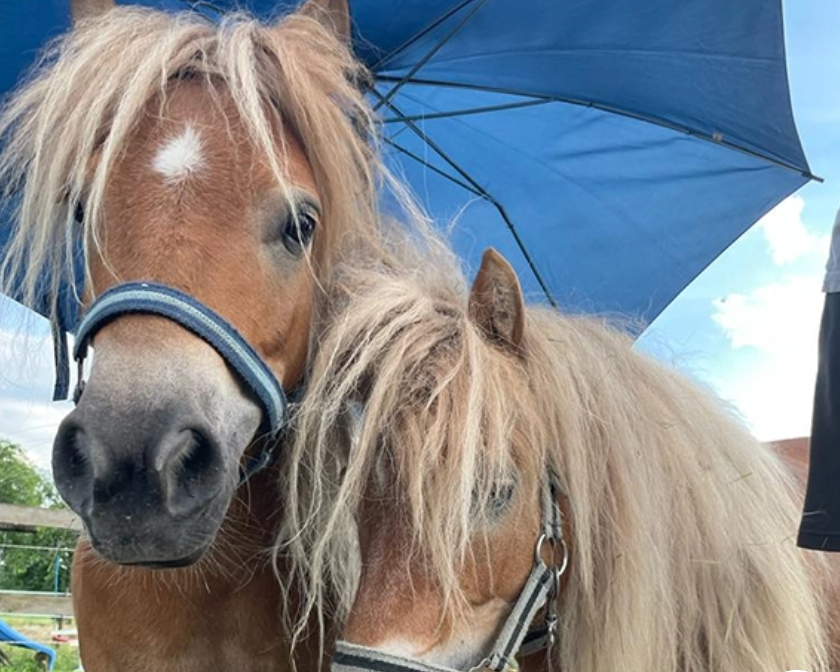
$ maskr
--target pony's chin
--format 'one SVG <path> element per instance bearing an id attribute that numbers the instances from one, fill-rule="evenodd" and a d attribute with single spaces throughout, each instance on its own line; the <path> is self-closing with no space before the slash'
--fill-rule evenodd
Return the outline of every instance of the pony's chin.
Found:
<path id="1" fill-rule="evenodd" d="M 122 507 L 104 506 L 80 513 L 88 540 L 96 554 L 105 561 L 124 566 L 155 568 L 172 568 L 185 567 L 199 561 L 207 552 L 219 534 L 225 515 L 230 504 L 230 488 L 225 488 L 207 497 L 202 506 L 194 508 L 190 515 L 176 516 L 167 511 L 160 511 L 164 506 L 148 507 L 142 516 L 131 512 L 131 508 L 122 503 Z M 127 499 L 130 503 L 137 502 L 139 498 Z"/>
<path id="2" fill-rule="evenodd" d="M 177 534 L 166 535 L 169 539 L 151 538 L 140 539 L 140 534 L 133 538 L 130 532 L 116 537 L 109 535 L 102 537 L 95 534 L 86 526 L 87 537 L 95 553 L 105 561 L 127 567 L 143 567 L 153 569 L 170 569 L 187 567 L 201 560 L 209 550 L 215 539 L 218 529 L 208 530 L 197 539 L 193 529 L 194 544 L 178 543 Z"/>
<path id="3" fill-rule="evenodd" d="M 126 567 L 135 567 L 153 569 L 174 569 L 187 567 L 194 564 L 203 558 L 212 544 L 212 539 L 198 548 L 186 552 L 180 551 L 171 555 L 159 551 L 151 554 L 117 552 L 105 545 L 98 543 L 91 537 L 91 545 L 97 554 L 106 561 Z"/>
<path id="4" fill-rule="evenodd" d="M 210 543 L 183 557 L 175 559 L 126 562 L 118 563 L 124 566 L 135 567 L 140 567 L 150 569 L 176 569 L 190 566 L 202 559 L 209 549 Z"/>

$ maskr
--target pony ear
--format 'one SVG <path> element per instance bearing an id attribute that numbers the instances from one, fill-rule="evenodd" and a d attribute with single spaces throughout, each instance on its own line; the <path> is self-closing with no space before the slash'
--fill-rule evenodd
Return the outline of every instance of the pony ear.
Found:
<path id="1" fill-rule="evenodd" d="M 521 344 L 524 328 L 524 301 L 520 285 L 515 272 L 507 260 L 493 248 L 488 248 L 483 255 L 481 265 L 472 286 L 469 298 L 469 316 L 490 340 L 517 347 Z"/>
<path id="2" fill-rule="evenodd" d="M 302 4 L 298 10 L 300 14 L 313 18 L 332 31 L 339 40 L 346 44 L 350 44 L 352 39 L 351 32 L 350 10 L 348 0 L 308 0 Z"/>
<path id="3" fill-rule="evenodd" d="M 116 6 L 114 0 L 71 0 L 71 14 L 73 22 L 76 23 L 82 20 L 92 18 L 104 13 Z"/>

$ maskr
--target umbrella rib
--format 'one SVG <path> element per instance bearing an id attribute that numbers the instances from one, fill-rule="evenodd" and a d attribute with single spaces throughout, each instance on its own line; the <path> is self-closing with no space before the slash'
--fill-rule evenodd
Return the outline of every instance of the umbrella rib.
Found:
<path id="1" fill-rule="evenodd" d="M 524 243 L 503 205 L 496 200 L 491 194 L 474 179 L 436 143 L 412 121 L 406 120 L 405 125 L 416 134 L 437 154 L 457 172 L 469 184 L 473 187 L 473 192 L 493 205 L 496 209 L 509 230 L 536 280 L 551 306 L 557 308 L 557 303 Z M 383 99 L 382 95 L 374 89 L 372 93 L 380 98 L 381 103 L 386 106 L 394 113 L 401 116 L 401 111 L 392 103 Z M 428 167 L 427 162 L 422 163 Z"/>
<path id="2" fill-rule="evenodd" d="M 441 15 L 431 23 L 407 39 L 398 46 L 383 56 L 372 66 L 371 71 L 378 71 L 389 60 L 406 49 L 440 25 L 467 5 L 476 0 L 463 0 L 457 5 Z"/>
<path id="3" fill-rule="evenodd" d="M 405 155 L 421 164 L 435 173 L 459 186 L 469 192 L 480 198 L 485 198 L 484 194 L 477 190 L 471 185 L 461 181 L 438 168 L 430 164 L 424 159 L 415 153 L 409 150 L 403 146 L 387 138 L 383 138 L 384 142 Z"/>
<path id="4" fill-rule="evenodd" d="M 378 74 L 375 79 L 384 83 L 397 82 L 401 86 L 407 83 L 419 85 L 472 90 L 498 94 L 522 96 L 549 102 L 563 103 L 591 108 L 669 129 L 761 160 L 776 166 L 796 173 L 807 179 L 822 183 L 824 179 L 808 171 L 751 149 L 743 147 L 723 139 L 671 121 L 638 113 L 604 104 L 571 97 L 555 96 L 489 86 L 420 79 L 411 79 L 409 83 L 403 78 L 392 77 Z"/>
<path id="5" fill-rule="evenodd" d="M 383 119 L 383 123 L 388 124 L 407 121 L 421 121 L 455 117 L 495 112 L 548 104 L 554 101 L 540 99 L 504 104 L 464 109 L 447 112 L 400 116 Z"/>
<path id="6" fill-rule="evenodd" d="M 374 111 L 378 110 L 392 99 L 405 83 L 412 81 L 413 76 L 435 56 L 474 16 L 483 7 L 487 0 L 469 0 L 476 3 L 474 7 L 436 44 L 420 59 L 411 68 L 404 77 L 397 79 L 391 89 L 382 97 L 380 93 L 380 100 L 374 107 Z M 471 3 L 467 2 L 464 6 Z"/>
<path id="7" fill-rule="evenodd" d="M 224 9 L 220 7 L 216 4 L 208 0 L 180 0 L 195 12 L 202 14 L 201 8 L 204 7 L 213 11 L 220 15 L 225 14 Z"/>

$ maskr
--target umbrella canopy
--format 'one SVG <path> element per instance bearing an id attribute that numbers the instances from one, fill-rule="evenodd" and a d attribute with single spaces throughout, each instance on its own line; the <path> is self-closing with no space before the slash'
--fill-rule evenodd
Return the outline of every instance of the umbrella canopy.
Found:
<path id="1" fill-rule="evenodd" d="M 458 217 L 452 233 L 457 250 L 472 264 L 490 244 L 507 256 L 519 272 L 526 293 L 569 310 L 621 312 L 651 320 L 718 255 L 765 212 L 812 177 L 794 126 L 787 81 L 780 0 L 456 0 L 350 0 L 356 51 L 377 76 L 370 94 L 384 122 L 389 162 L 409 182 L 429 211 L 442 223 Z M 69 0 L 0 1 L 0 92 L 10 89 L 46 39 L 69 27 Z M 235 1 L 145 0 L 139 3 L 171 9 L 192 8 L 212 16 L 241 5 L 266 18 L 277 12 L 277 0 Z"/>

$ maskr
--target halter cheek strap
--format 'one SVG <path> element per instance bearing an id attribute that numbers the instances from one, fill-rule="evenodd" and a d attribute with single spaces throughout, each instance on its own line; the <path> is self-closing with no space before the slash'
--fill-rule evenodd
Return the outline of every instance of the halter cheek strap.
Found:
<path id="1" fill-rule="evenodd" d="M 127 314 L 149 314 L 164 317 L 177 323 L 208 343 L 238 375 L 241 380 L 258 399 L 265 415 L 269 438 L 263 451 L 252 458 L 242 474 L 241 483 L 271 462 L 273 442 L 288 422 L 288 400 L 280 382 L 254 349 L 235 328 L 221 316 L 188 294 L 168 286 L 149 282 L 130 282 L 113 287 L 100 295 L 90 307 L 78 328 L 73 354 L 78 366 L 78 381 L 73 397 L 77 404 L 84 390 L 83 366 L 91 342 L 97 332 L 114 319 Z"/>
<path id="2" fill-rule="evenodd" d="M 541 533 L 536 543 L 533 568 L 512 610 L 506 620 L 489 655 L 469 671 L 486 669 L 495 672 L 510 672 L 518 669 L 515 657 L 519 652 L 524 655 L 551 648 L 555 640 L 557 624 L 557 599 L 559 595 L 561 578 L 568 568 L 569 556 L 563 533 L 563 518 L 558 501 L 561 491 L 556 480 L 552 477 L 543 485 L 541 495 L 543 516 Z M 331 672 L 462 672 L 447 667 L 390 654 L 380 650 L 338 640 L 335 646 Z M 537 630 L 528 630 L 542 607 L 546 607 L 545 620 Z M 547 544 L 551 551 L 552 566 L 547 565 L 543 559 L 543 549 Z M 555 557 L 559 550 L 561 557 Z"/>

